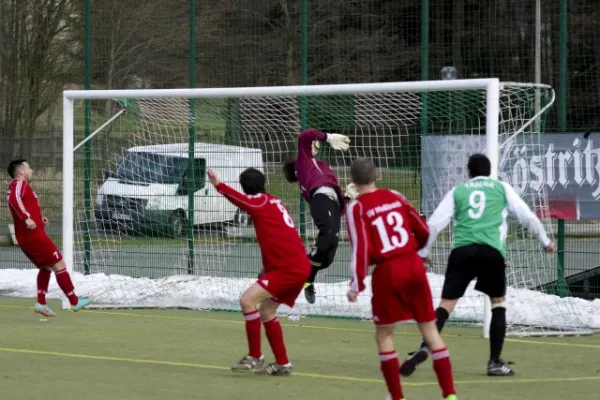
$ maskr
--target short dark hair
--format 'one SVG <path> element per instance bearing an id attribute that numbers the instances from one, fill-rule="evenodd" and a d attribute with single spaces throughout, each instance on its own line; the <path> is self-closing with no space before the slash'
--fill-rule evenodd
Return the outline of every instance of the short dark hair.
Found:
<path id="1" fill-rule="evenodd" d="M 284 162 L 283 167 L 283 171 L 285 178 L 288 182 L 296 182 L 298 181 L 295 170 L 295 166 L 296 160 L 288 160 Z"/>
<path id="2" fill-rule="evenodd" d="M 254 195 L 260 193 L 265 193 L 266 176 L 260 171 L 254 168 L 248 168 L 240 174 L 239 181 L 245 194 L 250 195 Z"/>
<path id="3" fill-rule="evenodd" d="M 469 177 L 474 178 L 480 176 L 490 176 L 491 172 L 491 163 L 487 156 L 483 154 L 478 153 L 472 155 L 469 159 L 467 167 L 469 172 Z"/>
<path id="4" fill-rule="evenodd" d="M 7 168 L 7 171 L 11 178 L 15 179 L 15 174 L 17 170 L 23 163 L 27 162 L 27 160 L 25 159 L 15 159 L 10 162 Z"/>
<path id="5" fill-rule="evenodd" d="M 378 176 L 378 171 L 376 166 L 372 160 L 367 158 L 358 158 L 352 162 L 350 169 L 350 173 L 352 182 L 357 185 L 367 185 L 372 183 L 376 181 Z"/>

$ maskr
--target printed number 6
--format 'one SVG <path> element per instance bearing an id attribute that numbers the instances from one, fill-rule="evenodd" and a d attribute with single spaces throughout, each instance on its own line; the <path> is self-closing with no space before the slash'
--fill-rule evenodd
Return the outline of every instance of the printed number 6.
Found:
<path id="1" fill-rule="evenodd" d="M 294 228 L 294 222 L 293 220 L 286 209 L 285 208 L 281 203 L 277 203 L 277 205 L 278 209 L 282 212 L 284 221 L 289 227 Z"/>
<path id="2" fill-rule="evenodd" d="M 469 197 L 469 204 L 470 208 L 468 212 L 469 217 L 473 219 L 479 219 L 483 214 L 485 209 L 486 203 L 486 197 L 484 192 L 480 191 L 473 191 Z"/>

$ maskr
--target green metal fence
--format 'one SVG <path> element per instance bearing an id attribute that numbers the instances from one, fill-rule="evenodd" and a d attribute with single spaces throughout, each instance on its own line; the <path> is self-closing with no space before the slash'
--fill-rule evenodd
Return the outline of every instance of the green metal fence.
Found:
<path id="1" fill-rule="evenodd" d="M 505 81 L 542 82 L 556 87 L 558 98 L 547 119 L 546 132 L 572 132 L 600 129 L 600 8 L 595 0 L 506 0 L 496 1 L 457 0 L 423 1 L 351 0 L 235 0 L 231 1 L 141 0 L 134 3 L 110 0 L 100 2 L 56 0 L 41 7 L 33 0 L 0 3 L 0 24 L 23 29 L 1 29 L 0 41 L 7 50 L 0 54 L 0 159 L 3 165 L 16 156 L 27 157 L 38 171 L 35 185 L 47 213 L 57 221 L 51 231 L 60 237 L 61 91 L 65 88 L 131 88 L 218 87 L 401 81 L 439 78 L 443 66 L 455 66 L 460 78 L 497 77 Z M 598 234 L 595 221 L 557 222 L 560 267 L 568 277 L 572 265 L 600 266 L 600 251 L 595 244 Z M 85 102 L 83 123 L 76 132 L 80 139 L 89 134 L 93 102 Z M 6 235 L 10 217 L 5 206 L 0 209 L 0 235 Z M 309 104 L 301 105 L 301 125 L 310 124 Z M 91 141 L 83 150 L 88 161 L 94 152 Z M 191 138 L 196 137 L 196 126 L 190 123 Z M 30 17 L 38 28 L 33 30 L 26 17 Z M 7 175 L 2 175 L 1 185 L 8 185 Z M 85 206 L 89 211 L 92 199 L 86 197 Z"/>

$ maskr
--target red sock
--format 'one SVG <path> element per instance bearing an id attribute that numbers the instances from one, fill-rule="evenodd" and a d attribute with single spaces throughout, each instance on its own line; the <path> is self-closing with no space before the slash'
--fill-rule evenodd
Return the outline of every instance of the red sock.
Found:
<path id="1" fill-rule="evenodd" d="M 452 372 L 452 368 L 447 348 L 443 348 L 443 349 L 432 351 L 433 367 L 437 376 L 438 382 L 442 390 L 443 398 L 456 393 L 454 386 L 454 384 Z"/>
<path id="2" fill-rule="evenodd" d="M 288 364 L 289 362 L 285 345 L 283 337 L 283 333 L 281 325 L 276 316 L 274 318 L 270 320 L 263 323 L 265 328 L 266 335 L 268 339 L 271 348 L 275 357 L 275 361 L 277 364 L 284 365 Z"/>
<path id="3" fill-rule="evenodd" d="M 51 278 L 51 273 L 52 271 L 48 269 L 43 268 L 39 270 L 37 278 L 37 302 L 42 305 L 46 305 L 46 295 L 49 287 L 49 283 Z"/>
<path id="4" fill-rule="evenodd" d="M 381 370 L 385 380 L 390 395 L 392 400 L 399 400 L 404 398 L 400 380 L 400 367 L 396 352 L 394 351 L 388 352 L 380 353 L 379 357 L 381 364 Z"/>
<path id="5" fill-rule="evenodd" d="M 261 347 L 261 326 L 260 315 L 258 311 L 254 311 L 249 313 L 244 313 L 246 332 L 248 342 L 249 350 L 248 354 L 250 357 L 259 358 L 262 356 Z"/>
<path id="6" fill-rule="evenodd" d="M 68 298 L 72 306 L 77 305 L 78 301 L 78 297 L 74 294 L 74 287 L 67 269 L 63 269 L 55 273 L 58 285 Z"/>

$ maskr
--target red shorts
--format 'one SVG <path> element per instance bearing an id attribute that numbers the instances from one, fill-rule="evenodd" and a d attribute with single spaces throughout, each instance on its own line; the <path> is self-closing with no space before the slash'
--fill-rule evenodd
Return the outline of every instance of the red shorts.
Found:
<path id="1" fill-rule="evenodd" d="M 36 239 L 28 242 L 22 243 L 19 242 L 21 248 L 23 252 L 37 268 L 50 267 L 55 265 L 63 259 L 62 255 L 53 242 L 46 234 Z"/>
<path id="2" fill-rule="evenodd" d="M 311 270 L 308 270 L 307 275 L 288 273 L 281 271 L 274 271 L 268 272 L 261 276 L 256 282 L 267 291 L 275 302 L 288 305 L 289 307 L 293 307 L 297 298 L 302 291 L 305 283 L 309 276 Z"/>
<path id="3" fill-rule="evenodd" d="M 431 290 L 428 282 L 424 265 L 419 256 L 415 254 L 392 259 L 376 266 L 372 275 L 372 310 L 374 323 L 380 326 L 393 325 L 399 322 L 410 320 L 414 320 L 418 323 L 432 322 L 436 320 L 436 315 L 433 305 Z"/>

